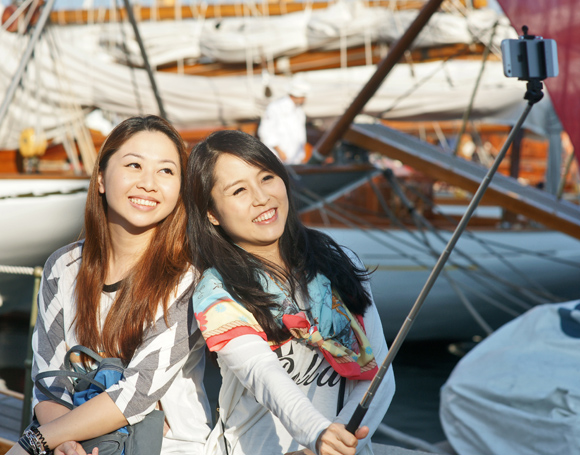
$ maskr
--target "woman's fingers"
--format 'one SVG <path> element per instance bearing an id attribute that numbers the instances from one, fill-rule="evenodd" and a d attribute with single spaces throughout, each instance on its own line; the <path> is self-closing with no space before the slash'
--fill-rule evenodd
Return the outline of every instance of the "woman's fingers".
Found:
<path id="1" fill-rule="evenodd" d="M 319 455 L 354 455 L 356 451 L 356 447 L 358 443 L 357 437 L 348 432 L 343 424 L 333 423 L 326 429 L 322 432 L 317 441 L 317 447 Z M 368 434 L 368 430 L 367 426 L 360 429 L 364 433 Z"/>
<path id="2" fill-rule="evenodd" d="M 74 441 L 68 441 L 61 444 L 54 449 L 54 455 L 87 455 L 81 444 Z M 93 455 L 98 455 L 98 448 L 96 453 L 91 454 Z"/>
<path id="3" fill-rule="evenodd" d="M 367 426 L 365 426 L 358 428 L 355 432 L 355 437 L 359 440 L 366 438 L 368 435 L 370 430 L 369 429 Z"/>

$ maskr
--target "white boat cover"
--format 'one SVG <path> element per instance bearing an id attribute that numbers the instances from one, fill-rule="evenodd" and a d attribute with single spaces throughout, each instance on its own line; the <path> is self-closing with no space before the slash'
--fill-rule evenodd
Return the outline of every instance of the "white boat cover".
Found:
<path id="1" fill-rule="evenodd" d="M 512 454 L 525 455 L 574 454 L 580 451 L 580 384 L 579 377 L 580 351 L 580 299 L 560 304 L 549 304 L 536 307 L 496 331 L 465 356 L 456 367 L 441 391 L 440 417 L 446 436 L 459 455 L 497 455 Z"/>
<path id="2" fill-rule="evenodd" d="M 339 49 L 377 41 L 389 45 L 398 40 L 418 14 L 418 10 L 397 11 L 383 7 L 368 7 L 361 0 L 340 1 L 322 10 L 305 9 L 299 12 L 276 16 L 247 15 L 239 17 L 186 19 L 175 21 L 144 21 L 139 23 L 139 30 L 152 67 L 183 60 L 194 61 L 201 60 L 233 63 L 256 62 L 296 54 L 312 49 Z M 517 34 L 506 17 L 490 8 L 469 10 L 466 14 L 443 12 L 435 13 L 413 44 L 414 48 L 425 48 L 442 45 L 462 43 L 467 44 L 479 42 L 489 44 L 493 27 L 496 22 L 492 45 L 498 56 L 501 40 L 505 38 L 517 38 Z M 125 64 L 129 53 L 129 61 L 139 65 L 143 64 L 139 47 L 130 24 L 126 22 L 114 22 L 58 27 L 58 33 L 71 38 L 71 43 L 82 43 L 87 51 L 104 53 L 117 62 Z"/>
<path id="3" fill-rule="evenodd" d="M 58 41 L 58 48 L 49 47 L 46 39 L 41 42 L 0 128 L 0 149 L 16 148 L 22 129 L 33 127 L 43 130 L 47 138 L 58 141 L 71 125 L 84 121 L 84 115 L 96 107 L 113 119 L 146 113 L 159 113 L 146 71 L 119 64 L 102 54 L 89 52 L 73 38 Z M 364 113 L 392 119 L 432 121 L 454 119 L 461 119 L 471 97 L 481 66 L 479 61 L 458 60 L 409 65 L 398 64 L 364 109 Z M 261 76 L 202 77 L 167 73 L 156 73 L 156 83 L 169 118 L 178 128 L 226 124 L 242 120 L 259 118 L 270 99 L 265 97 L 265 85 Z M 304 107 L 309 118 L 331 118 L 342 114 L 375 71 L 375 65 L 343 69 L 314 71 L 301 73 L 311 88 Z M 473 106 L 471 119 L 496 123 L 513 124 L 524 108 L 525 83 L 504 77 L 501 62 L 487 61 Z M 5 92 L 18 65 L 23 48 L 16 35 L 0 31 L 0 45 L 3 50 L 3 64 L 0 70 L 0 92 Z M 525 125 L 540 134 L 546 133 L 546 110 L 552 111 L 547 97 L 534 107 Z M 286 93 L 291 79 L 284 76 L 270 76 L 269 83 L 274 98 Z"/>

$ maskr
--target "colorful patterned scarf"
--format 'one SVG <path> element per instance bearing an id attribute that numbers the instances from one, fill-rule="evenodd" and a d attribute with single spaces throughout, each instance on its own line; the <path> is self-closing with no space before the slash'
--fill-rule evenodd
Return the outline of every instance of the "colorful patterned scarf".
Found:
<path id="1" fill-rule="evenodd" d="M 301 309 L 285 292 L 283 287 L 269 275 L 262 275 L 260 280 L 265 291 L 275 296 L 278 306 L 271 311 L 280 327 L 286 327 L 294 339 L 318 349 L 335 370 L 342 376 L 354 380 L 371 380 L 378 370 L 374 356 L 363 326 L 362 317 L 354 317 L 332 291 L 330 281 L 324 276 L 319 274 L 308 284 L 309 302 L 310 308 Z M 267 341 L 274 351 L 280 346 L 267 340 L 265 333 L 252 314 L 240 304 L 232 299 L 229 293 L 224 289 L 221 277 L 215 269 L 209 269 L 204 274 L 194 293 L 193 300 L 195 316 L 208 346 L 211 351 L 219 351 L 229 340 L 244 334 L 257 334 Z"/>

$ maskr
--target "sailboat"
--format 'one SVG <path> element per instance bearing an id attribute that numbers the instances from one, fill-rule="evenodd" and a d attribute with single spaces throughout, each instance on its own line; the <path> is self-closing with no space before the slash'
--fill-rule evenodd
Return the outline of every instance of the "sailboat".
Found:
<path id="1" fill-rule="evenodd" d="M 252 133 L 268 101 L 285 93 L 291 73 L 300 72 L 312 89 L 304 107 L 311 121 L 311 142 L 316 143 L 373 75 L 376 63 L 388 55 L 425 2 L 385 2 L 287 3 L 226 5 L 180 4 L 165 7 L 133 8 L 140 19 L 138 36 L 126 18 L 128 10 L 100 8 L 76 12 L 50 11 L 52 22 L 34 45 L 34 53 L 0 125 L 0 148 L 16 157 L 22 130 L 33 127 L 60 148 L 45 153 L 69 164 L 68 175 L 87 176 L 99 141 L 121 117 L 147 112 L 159 112 L 159 97 L 168 116 L 191 144 L 216 128 L 238 128 Z M 427 156 L 451 155 L 453 167 L 462 161 L 452 153 L 454 132 L 446 135 L 441 123 L 460 125 L 470 97 L 474 96 L 464 134 L 482 142 L 473 156 L 485 162 L 485 145 L 504 136 L 524 104 L 525 86 L 504 76 L 497 53 L 501 39 L 518 36 L 506 17 L 486 8 L 467 8 L 459 2 L 446 2 L 393 71 L 368 102 L 336 152 L 333 165 L 300 165 L 293 168 L 303 219 L 310 225 L 325 230 L 360 256 L 373 273 L 372 286 L 388 337 L 393 337 L 425 280 L 437 256 L 473 185 L 460 179 L 444 185 L 449 178 L 428 163 L 417 171 L 406 160 L 417 166 L 422 160 L 395 152 L 402 149 L 396 129 L 369 144 L 373 128 L 401 127 L 435 143 L 423 151 Z M 580 242 L 571 237 L 574 223 L 562 234 L 555 221 L 548 230 L 532 222 L 536 212 L 528 210 L 525 217 L 504 217 L 505 198 L 499 197 L 480 209 L 473 221 L 473 231 L 462 239 L 442 279 L 436 284 L 410 336 L 415 339 L 483 336 L 535 303 L 570 299 L 580 292 L 576 279 Z M 9 87 L 28 39 L 25 34 L 1 32 L 2 47 L 8 51 L 0 87 Z M 547 122 L 555 113 L 548 97 L 536 107 L 524 126 L 535 135 L 560 139 Z M 50 252 L 75 235 L 63 228 L 54 228 Z M 480 125 L 496 125 L 495 135 L 485 135 Z M 40 255 L 21 265 L 42 265 Z M 573 212 L 573 204 L 555 198 L 557 203 Z M 68 226 L 80 232 L 81 216 Z M 461 153 L 469 148 L 461 136 L 458 148 Z M 481 55 L 485 47 L 492 50 L 484 63 Z M 0 254 L 0 263 L 14 259 Z M 421 149 L 424 140 L 410 146 Z"/>

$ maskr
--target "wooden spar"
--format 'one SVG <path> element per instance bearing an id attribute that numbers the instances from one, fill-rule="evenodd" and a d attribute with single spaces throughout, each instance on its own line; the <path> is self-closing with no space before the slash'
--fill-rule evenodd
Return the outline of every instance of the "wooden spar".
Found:
<path id="1" fill-rule="evenodd" d="M 431 17 L 437 10 L 444 0 L 430 0 L 419 13 L 413 22 L 401 37 L 393 46 L 387 55 L 378 66 L 376 71 L 363 88 L 344 113 L 331 128 L 329 128 L 314 147 L 313 156 L 325 156 L 330 153 L 334 145 L 344 134 L 354 119 L 362 110 L 365 105 L 376 92 L 384 80 L 391 70 L 399 61 Z"/>
<path id="2" fill-rule="evenodd" d="M 445 60 L 451 58 L 455 60 L 464 59 L 480 59 L 484 49 L 483 44 L 473 43 L 469 44 L 463 43 L 459 43 L 427 48 L 417 49 L 410 51 L 410 60 L 414 62 L 424 62 Z M 343 54 L 341 50 L 324 50 L 314 49 L 288 57 L 288 70 L 293 74 L 305 71 L 314 71 L 326 69 L 337 69 L 343 67 Z M 184 74 L 209 77 L 232 75 L 245 76 L 248 72 L 247 62 L 234 63 L 214 62 L 210 63 L 186 63 L 179 67 L 174 63 L 158 66 L 156 71 L 165 72 L 180 72 Z M 352 67 L 370 64 L 377 65 L 382 59 L 382 50 L 380 44 L 374 43 L 370 45 L 372 61 L 368 61 L 366 46 L 357 46 L 346 49 L 346 67 Z M 253 63 L 253 74 L 261 74 L 263 68 L 260 63 Z M 287 68 L 274 67 L 274 75 L 286 75 Z M 491 56 L 489 60 L 498 58 Z"/>
<path id="3" fill-rule="evenodd" d="M 485 175 L 486 169 L 480 165 L 445 153 L 439 148 L 406 134 L 382 125 L 364 125 L 352 125 L 345 135 L 345 139 L 359 147 L 378 152 L 392 159 L 398 160 L 434 178 L 462 188 L 473 193 Z M 497 204 L 510 211 L 523 215 L 540 223 L 548 228 L 560 231 L 580 240 L 580 207 L 534 187 L 530 187 L 519 184 L 515 179 L 498 174 L 494 178 L 485 195 L 484 201 L 489 204 Z"/>

